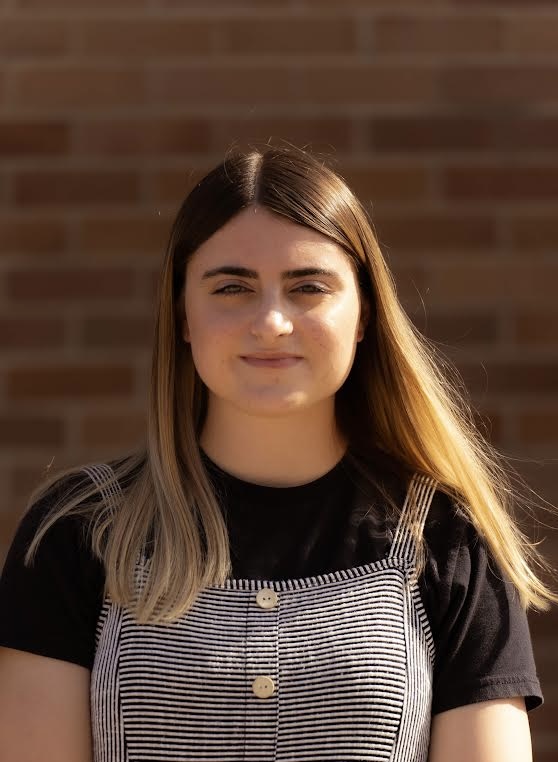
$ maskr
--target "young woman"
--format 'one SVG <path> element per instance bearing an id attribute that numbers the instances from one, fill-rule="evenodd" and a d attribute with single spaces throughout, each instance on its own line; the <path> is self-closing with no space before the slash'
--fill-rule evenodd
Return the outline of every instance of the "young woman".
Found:
<path id="1" fill-rule="evenodd" d="M 160 279 L 146 439 L 138 449 L 108 463 L 92 463 L 51 476 L 32 495 L 7 557 L 0 587 L 0 759 L 12 762 L 106 762 L 208 760 L 390 760 L 394 762 L 527 762 L 532 756 L 527 712 L 542 703 L 526 615 L 529 606 L 544 610 L 555 597 L 534 570 L 547 566 L 510 517 L 518 496 L 501 458 L 474 426 L 473 413 L 432 344 L 415 329 L 402 308 L 364 208 L 337 173 L 309 153 L 287 146 L 232 152 L 192 190 L 177 213 Z"/>

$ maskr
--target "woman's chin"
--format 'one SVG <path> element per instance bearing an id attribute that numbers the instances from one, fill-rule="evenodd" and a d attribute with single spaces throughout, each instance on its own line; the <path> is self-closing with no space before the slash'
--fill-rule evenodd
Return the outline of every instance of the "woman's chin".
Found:
<path id="1" fill-rule="evenodd" d="M 292 413 L 296 413 L 305 409 L 308 405 L 308 397 L 304 392 L 298 391 L 294 391 L 281 393 L 279 390 L 273 390 L 265 389 L 254 393 L 244 395 L 236 404 L 237 407 L 242 409 L 249 415 L 254 416 L 277 417 Z"/>

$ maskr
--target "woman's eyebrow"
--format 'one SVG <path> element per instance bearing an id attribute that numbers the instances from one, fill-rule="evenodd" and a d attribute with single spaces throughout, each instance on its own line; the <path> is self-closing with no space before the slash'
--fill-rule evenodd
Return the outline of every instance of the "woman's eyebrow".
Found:
<path id="1" fill-rule="evenodd" d="M 202 276 L 202 280 L 216 276 L 220 274 L 231 275 L 257 280 L 259 278 L 257 271 L 240 266 L 228 265 L 224 265 L 206 271 Z M 281 273 L 281 279 L 286 280 L 293 279 L 298 277 L 311 276 L 315 275 L 340 279 L 338 273 L 324 268 L 314 267 L 303 268 L 285 271 Z"/>

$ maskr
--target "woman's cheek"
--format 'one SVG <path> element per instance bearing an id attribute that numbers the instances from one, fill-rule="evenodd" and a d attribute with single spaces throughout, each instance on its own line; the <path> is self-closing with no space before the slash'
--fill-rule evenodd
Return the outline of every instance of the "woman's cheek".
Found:
<path id="1" fill-rule="evenodd" d="M 199 326 L 200 332 L 206 339 L 219 342 L 223 335 L 230 335 L 233 331 L 234 323 L 230 315 L 224 312 L 216 312 L 206 313 L 200 314 L 199 320 Z"/>
<path id="2" fill-rule="evenodd" d="M 328 319 L 312 320 L 307 324 L 306 333 L 312 345 L 323 350 L 335 347 L 337 343 L 337 336 L 340 330 L 340 326 L 336 322 L 335 318 Z"/>

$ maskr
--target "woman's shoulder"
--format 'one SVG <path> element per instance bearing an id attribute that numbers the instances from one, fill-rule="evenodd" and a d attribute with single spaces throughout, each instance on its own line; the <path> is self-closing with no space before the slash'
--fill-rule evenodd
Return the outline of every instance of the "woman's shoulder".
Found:
<path id="1" fill-rule="evenodd" d="M 428 548 L 438 554 L 442 551 L 449 553 L 456 550 L 464 542 L 468 542 L 471 536 L 476 535 L 476 530 L 470 518 L 459 505 L 453 496 L 442 487 L 438 485 L 434 491 L 425 521 L 423 534 Z"/>
<path id="2" fill-rule="evenodd" d="M 57 509 L 88 486 L 86 474 L 76 471 L 63 474 L 49 485 L 22 515 L 8 550 L 0 578 L 0 645 L 69 661 L 89 667 L 92 662 L 95 625 L 104 595 L 104 567 L 92 551 L 87 531 L 88 525 L 86 512 L 57 516 Z M 52 516 L 53 520 L 44 533 L 30 562 L 26 563 L 27 552 L 39 528 Z"/>
<path id="3" fill-rule="evenodd" d="M 486 539 L 479 533 L 472 519 L 450 492 L 439 486 L 434 491 L 423 529 L 423 535 L 425 555 L 425 566 L 422 582 L 423 588 L 427 593 L 430 601 L 435 603 L 439 614 L 444 607 L 450 604 L 450 597 L 456 586 L 466 587 L 475 575 L 486 575 L 491 570 L 497 575 L 497 568 Z"/>
<path id="4" fill-rule="evenodd" d="M 516 590 L 503 573 L 490 550 L 489 544 L 451 495 L 438 488 L 433 496 L 424 529 L 426 564 L 419 582 L 421 597 L 434 640 L 436 656 L 435 664 L 433 714 L 477 701 L 524 695 L 528 710 L 542 704 L 542 695 L 536 672 L 527 616 L 521 605 Z"/>

